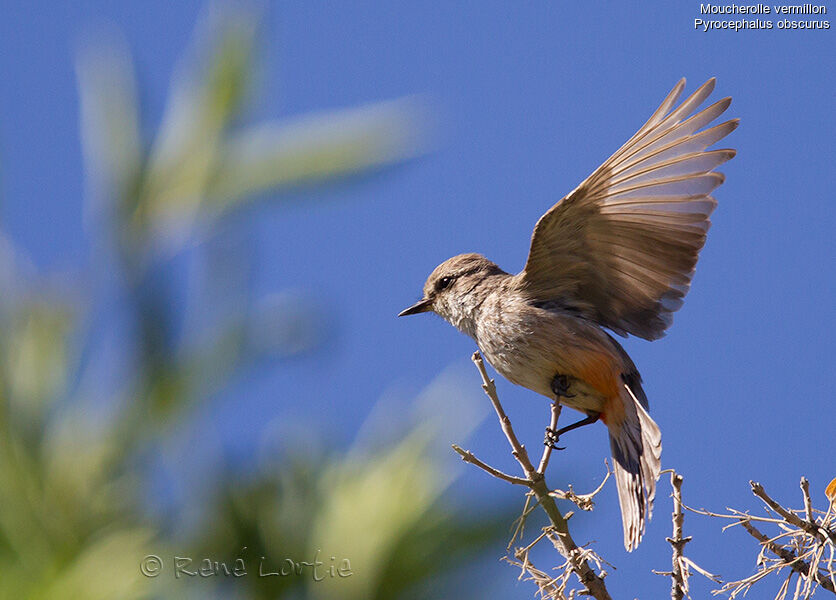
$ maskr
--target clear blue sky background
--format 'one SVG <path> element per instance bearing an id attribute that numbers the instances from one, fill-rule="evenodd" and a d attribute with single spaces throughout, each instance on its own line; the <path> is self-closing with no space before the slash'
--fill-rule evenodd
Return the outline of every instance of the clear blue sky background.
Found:
<path id="1" fill-rule="evenodd" d="M 428 94 L 438 113 L 439 135 L 431 155 L 375 177 L 324 190 L 295 192 L 292 203 L 272 203 L 259 210 L 253 226 L 258 254 L 257 289 L 264 293 L 291 287 L 305 289 L 331 313 L 339 331 L 329 353 L 256 370 L 231 394 L 206 400 L 207 425 L 227 445 L 247 452 L 267 420 L 298 418 L 321 425 L 344 444 L 378 398 L 394 389 L 416 391 L 452 364 L 478 389 L 478 379 L 468 360 L 475 344 L 435 317 L 394 318 L 397 312 L 415 300 L 430 269 L 449 256 L 466 251 L 482 252 L 510 272 L 522 268 L 536 218 L 576 185 L 637 129 L 680 77 L 688 77 L 688 91 L 712 76 L 719 78 L 715 98 L 734 96 L 729 115 L 742 118 L 741 127 L 725 142 L 740 154 L 722 169 L 727 176 L 691 292 L 667 337 L 653 344 L 631 338 L 624 343 L 643 374 L 653 414 L 664 434 L 663 465 L 684 473 L 686 503 L 720 510 L 726 506 L 759 509 L 748 491 L 748 479 L 760 480 L 778 499 L 799 505 L 798 478 L 808 476 L 817 504 L 824 506 L 823 488 L 834 475 L 834 343 L 836 269 L 834 188 L 836 71 L 834 31 L 694 31 L 699 2 L 548 3 L 282 2 L 264 10 L 264 73 L 254 118 L 273 118 L 418 93 Z M 78 38 L 92 22 L 111 21 L 124 31 L 137 59 L 146 111 L 153 125 L 160 118 L 172 66 L 187 44 L 204 3 L 149 0 L 143 2 L 3 3 L 0 19 L 0 156 L 3 228 L 45 272 L 79 269 L 89 262 L 90 242 L 82 224 L 83 178 L 73 57 Z M 623 552 L 614 486 L 609 486 L 593 516 L 577 516 L 578 539 L 596 539 L 596 549 L 620 568 L 609 582 L 614 597 L 664 597 L 668 584 L 648 571 L 669 566 L 667 485 L 664 480 L 647 541 L 630 557 Z M 707 569 L 737 579 L 751 573 L 755 545 L 740 531 L 719 534 L 719 523 L 688 515 L 685 530 L 696 537 L 687 552 Z M 580 492 L 597 484 L 608 449 L 603 428 L 590 428 L 567 435 L 568 450 L 554 457 L 552 481 L 570 476 Z M 498 389 L 524 441 L 538 449 L 547 412 L 544 399 L 500 380 Z M 495 422 L 487 421 L 468 445 L 487 461 L 514 469 Z M 453 492 L 463 497 L 476 493 L 511 501 L 518 492 L 469 469 Z M 511 567 L 495 566 L 510 597 L 530 598 L 532 585 L 514 582 Z M 696 598 L 709 588 L 695 581 Z"/>

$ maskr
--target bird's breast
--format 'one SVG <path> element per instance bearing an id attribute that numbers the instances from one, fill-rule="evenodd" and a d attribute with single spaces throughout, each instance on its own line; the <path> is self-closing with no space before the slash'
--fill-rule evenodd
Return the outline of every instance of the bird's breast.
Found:
<path id="1" fill-rule="evenodd" d="M 553 399 L 552 382 L 556 374 L 568 375 L 573 381 L 573 389 L 569 390 L 577 396 L 566 400 L 568 405 L 581 410 L 594 410 L 605 396 L 589 382 L 590 376 L 581 366 L 595 361 L 594 369 L 606 371 L 605 378 L 619 371 L 620 362 L 612 351 L 606 334 L 596 325 L 567 312 L 548 310 L 530 305 L 522 298 L 507 297 L 501 298 L 490 298 L 484 304 L 476 324 L 476 340 L 485 358 L 499 373 L 510 381 Z"/>

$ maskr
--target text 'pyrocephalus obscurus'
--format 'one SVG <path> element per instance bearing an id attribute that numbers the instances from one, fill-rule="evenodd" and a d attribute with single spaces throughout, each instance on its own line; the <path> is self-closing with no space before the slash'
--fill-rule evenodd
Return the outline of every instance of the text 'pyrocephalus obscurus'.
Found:
<path id="1" fill-rule="evenodd" d="M 728 108 L 732 99 L 725 98 L 696 113 L 715 86 L 712 78 L 674 109 L 686 82 L 682 79 L 638 132 L 579 186 L 542 216 L 534 229 L 526 266 L 513 276 L 479 254 L 462 254 L 440 264 L 426 280 L 423 299 L 399 315 L 433 311 L 475 340 L 485 358 L 505 378 L 588 415 L 584 420 L 546 435 L 550 444 L 571 428 L 601 420 L 608 426 L 626 547 L 629 551 L 638 546 L 651 513 L 660 466 L 661 433 L 650 416 L 640 374 L 623 348 L 605 330 L 652 340 L 662 336 L 687 293 L 716 203 L 710 195 L 725 179 L 713 170 L 736 154 L 732 149 L 706 150 L 736 128 L 738 119 L 705 128 Z"/>

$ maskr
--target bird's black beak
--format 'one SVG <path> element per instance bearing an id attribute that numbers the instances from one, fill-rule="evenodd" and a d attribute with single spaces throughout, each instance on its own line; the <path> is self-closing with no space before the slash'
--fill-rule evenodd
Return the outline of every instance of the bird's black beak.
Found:
<path id="1" fill-rule="evenodd" d="M 432 310 L 432 300 L 425 298 L 420 301 L 399 313 L 398 315 L 399 317 L 427 312 Z"/>

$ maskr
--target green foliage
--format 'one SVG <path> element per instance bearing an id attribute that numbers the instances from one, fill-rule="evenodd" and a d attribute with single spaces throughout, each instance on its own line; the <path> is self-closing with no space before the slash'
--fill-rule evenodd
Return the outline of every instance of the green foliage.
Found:
<path id="1" fill-rule="evenodd" d="M 280 465 L 264 463 L 248 478 L 229 473 L 210 513 L 220 526 L 207 529 L 197 542 L 199 556 L 223 556 L 231 562 L 230 548 L 237 550 L 251 575 L 238 581 L 249 598 L 343 598 L 374 599 L 428 597 L 426 591 L 443 584 L 445 576 L 493 544 L 506 532 L 510 516 L 505 512 L 472 518 L 443 502 L 442 493 L 455 476 L 446 472 L 434 449 L 445 447 L 441 422 L 420 420 L 414 410 L 412 418 L 416 425 L 400 424 L 405 427 L 402 437 L 392 437 L 380 428 L 372 428 L 371 436 L 387 440 L 369 447 L 359 439 L 347 454 L 324 451 L 283 451 Z M 318 558 L 323 564 L 316 573 L 306 566 L 299 575 L 288 575 L 288 561 L 313 563 Z M 352 574 L 346 578 L 328 573 L 331 566 L 340 569 L 345 558 Z M 265 577 L 257 576 L 261 573 L 280 573 Z"/>
<path id="2" fill-rule="evenodd" d="M 97 599 L 167 597 L 333 598 L 388 598 L 413 597 L 480 551 L 508 515 L 471 520 L 444 502 L 442 494 L 453 478 L 433 452 L 448 445 L 443 424 L 422 414 L 397 437 L 370 447 L 359 440 L 351 451 L 316 450 L 316 432 L 243 475 L 234 469 L 218 473 L 196 511 L 198 524 L 187 532 L 173 532 L 148 506 L 154 451 L 176 435 L 173 428 L 196 417 L 194 407 L 257 359 L 264 349 L 250 339 L 254 323 L 271 315 L 252 314 L 249 295 L 241 280 L 249 265 L 245 255 L 214 251 L 211 242 L 193 253 L 203 270 L 215 318 L 191 327 L 189 315 L 176 314 L 165 259 L 182 251 L 198 231 L 205 235 L 248 199 L 290 187 L 396 163 L 421 152 L 420 122 L 413 101 L 399 100 L 282 123 L 244 124 L 256 43 L 255 14 L 225 13 L 210 22 L 173 81 L 166 113 L 156 134 L 146 141 L 130 55 L 118 35 L 87 49 L 78 60 L 82 144 L 88 168 L 88 218 L 98 256 L 89 271 L 66 283 L 33 278 L 21 254 L 0 238 L 0 480 L 0 598 L 62 598 Z M 328 570 L 332 556 L 350 559 L 352 576 L 315 582 L 313 577 L 257 577 L 260 559 L 310 561 L 318 554 Z M 247 577 L 173 577 L 174 553 L 246 565 Z M 100 319 L 109 294 L 126 300 L 119 333 L 104 332 Z M 139 562 L 150 553 L 163 558 L 163 572 L 156 578 L 142 574 Z M 307 344 L 291 343 L 278 356 L 305 349 L 317 336 L 301 336 Z M 454 385 L 440 386 L 435 396 L 464 393 Z M 103 282 L 93 274 L 104 266 L 114 276 Z M 106 350 L 115 335 L 119 352 Z"/>

